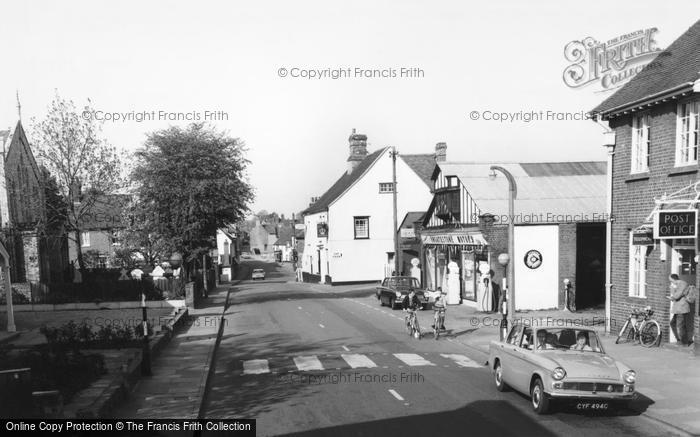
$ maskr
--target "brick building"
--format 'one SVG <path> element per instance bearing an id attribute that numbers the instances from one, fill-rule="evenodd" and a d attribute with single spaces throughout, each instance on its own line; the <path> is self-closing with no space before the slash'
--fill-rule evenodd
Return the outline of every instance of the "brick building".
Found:
<path id="1" fill-rule="evenodd" d="M 696 238 L 659 239 L 654 227 L 655 216 L 659 210 L 696 210 L 700 191 L 698 175 L 698 148 L 700 144 L 700 21 L 698 21 L 629 82 L 593 110 L 599 121 L 607 121 L 615 139 L 609 143 L 612 164 L 611 198 L 612 206 L 610 283 L 611 287 L 610 330 L 617 331 L 626 319 L 632 307 L 652 306 L 657 319 L 662 325 L 664 340 L 675 341 L 669 329 L 670 309 L 668 275 L 676 273 L 689 282 L 697 285 L 698 244 Z M 690 308 L 695 314 L 694 327 L 697 336 L 698 319 L 696 304 Z"/>
<path id="2" fill-rule="evenodd" d="M 126 226 L 124 220 L 123 211 L 130 199 L 130 195 L 117 194 L 92 196 L 89 201 L 90 205 L 78 206 L 78 209 L 85 208 L 79 219 L 79 227 L 81 231 L 80 240 L 80 249 L 84 257 L 89 258 L 90 267 L 108 268 L 115 267 L 112 262 L 116 249 L 121 246 L 120 239 L 120 233 Z M 77 239 L 75 235 L 71 235 L 69 247 L 69 260 L 77 265 Z M 74 202 L 79 203 L 83 201 L 80 185 L 76 185 L 73 191 Z"/>
<path id="3" fill-rule="evenodd" d="M 568 278 L 574 287 L 570 297 L 577 308 L 604 306 L 605 302 L 604 274 L 605 258 L 605 186 L 606 164 L 601 162 L 525 163 L 469 163 L 439 162 L 433 174 L 434 196 L 419 231 L 422 244 L 423 285 L 432 291 L 440 287 L 448 293 L 448 304 L 462 303 L 484 311 L 494 311 L 497 306 L 497 294 L 504 275 L 504 267 L 497 262 L 499 254 L 508 252 L 508 222 L 514 222 L 515 304 L 517 310 L 563 308 L 566 302 L 563 281 Z M 503 167 L 513 176 L 517 186 L 513 217 L 508 216 L 509 185 L 504 176 L 490 178 L 492 164 Z M 492 278 L 491 291 L 485 280 L 488 274 Z M 448 273 L 454 273 L 452 285 Z M 454 271 L 448 270 L 452 261 Z"/>

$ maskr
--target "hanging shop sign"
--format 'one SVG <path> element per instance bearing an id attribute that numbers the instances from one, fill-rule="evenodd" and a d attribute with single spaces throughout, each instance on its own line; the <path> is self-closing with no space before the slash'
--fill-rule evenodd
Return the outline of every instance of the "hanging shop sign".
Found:
<path id="1" fill-rule="evenodd" d="M 527 252 L 524 257 L 524 262 L 527 267 L 531 269 L 536 269 L 540 267 L 542 263 L 542 254 L 537 250 L 532 249 Z"/>
<path id="2" fill-rule="evenodd" d="M 400 234 L 401 238 L 415 238 L 415 229 L 413 228 L 401 228 L 400 230 Z"/>
<path id="3" fill-rule="evenodd" d="M 689 210 L 661 210 L 655 215 L 654 226 L 654 239 L 660 239 L 691 238 L 696 238 L 697 230 L 697 210 L 693 209 Z"/>
<path id="4" fill-rule="evenodd" d="M 653 246 L 654 244 L 654 234 L 653 236 L 654 230 L 650 227 L 641 227 L 634 230 L 632 234 L 632 245 Z"/>
<path id="5" fill-rule="evenodd" d="M 320 238 L 327 238 L 328 236 L 328 224 L 326 223 L 318 223 L 317 226 L 317 237 Z"/>

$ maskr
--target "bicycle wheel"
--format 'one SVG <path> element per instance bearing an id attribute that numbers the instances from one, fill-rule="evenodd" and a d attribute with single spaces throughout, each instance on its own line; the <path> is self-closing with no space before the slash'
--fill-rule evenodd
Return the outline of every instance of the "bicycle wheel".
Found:
<path id="1" fill-rule="evenodd" d="M 617 344 L 619 344 L 628 327 L 630 328 L 630 333 L 631 331 L 633 334 L 633 329 L 629 326 L 630 324 L 630 320 L 628 319 L 623 326 L 619 333 L 615 342 Z M 629 334 L 625 337 L 629 337 Z"/>
<path id="2" fill-rule="evenodd" d="M 436 317 L 434 317 L 434 326 L 433 324 L 434 338 L 437 340 L 439 337 L 439 327 L 440 319 L 438 315 L 436 313 Z"/>
<path id="3" fill-rule="evenodd" d="M 657 321 L 653 320 L 646 320 L 641 327 L 639 336 L 641 344 L 646 347 L 650 347 L 657 344 L 660 338 L 661 332 L 660 326 Z"/>
<path id="4" fill-rule="evenodd" d="M 409 336 L 411 336 L 413 332 L 413 324 L 410 316 L 406 316 L 405 321 L 406 319 L 406 329 Z"/>

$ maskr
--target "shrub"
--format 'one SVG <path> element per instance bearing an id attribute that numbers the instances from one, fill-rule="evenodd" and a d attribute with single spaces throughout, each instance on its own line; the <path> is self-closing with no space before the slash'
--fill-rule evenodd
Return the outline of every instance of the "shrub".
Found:
<path id="1" fill-rule="evenodd" d="M 44 334 L 51 349 L 70 349 L 74 350 L 94 348 L 109 348 L 140 347 L 143 337 L 141 329 L 135 329 L 130 326 L 122 326 L 102 325 L 97 331 L 93 331 L 91 327 L 84 322 L 78 325 L 73 321 L 57 327 L 42 326 L 39 331 Z M 149 325 L 149 336 L 153 335 L 153 327 Z"/>

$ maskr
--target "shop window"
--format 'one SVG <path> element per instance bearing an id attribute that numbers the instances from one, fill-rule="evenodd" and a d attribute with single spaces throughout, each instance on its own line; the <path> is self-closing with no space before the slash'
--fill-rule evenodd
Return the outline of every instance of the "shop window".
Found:
<path id="1" fill-rule="evenodd" d="M 365 216 L 354 216 L 354 239 L 369 239 L 369 217 Z"/>
<path id="2" fill-rule="evenodd" d="M 639 173 L 648 171 L 649 167 L 650 130 L 650 118 L 648 114 L 644 114 L 633 117 L 632 138 L 632 152 L 631 173 Z"/>
<path id="3" fill-rule="evenodd" d="M 632 234 L 630 232 L 629 249 L 629 296 L 646 298 L 646 273 L 647 267 L 646 262 L 647 258 L 646 254 L 647 250 L 647 246 L 637 245 L 633 245 Z"/>
<path id="4" fill-rule="evenodd" d="M 679 103 L 677 113 L 677 128 L 676 151 L 676 166 L 682 166 L 696 164 L 698 160 L 698 147 L 700 140 L 700 102 L 696 101 Z"/>
<path id="5" fill-rule="evenodd" d="M 446 179 L 447 183 L 447 187 L 458 187 L 458 181 L 457 176 L 447 176 Z"/>

